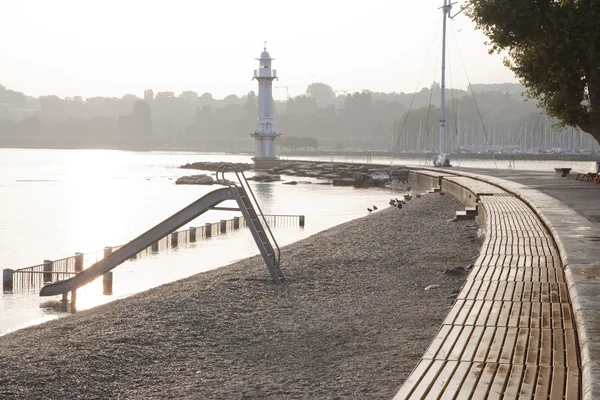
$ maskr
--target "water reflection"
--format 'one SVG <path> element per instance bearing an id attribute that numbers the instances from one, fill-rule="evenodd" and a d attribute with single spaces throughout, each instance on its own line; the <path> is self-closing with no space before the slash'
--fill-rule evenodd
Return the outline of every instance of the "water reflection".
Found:
<path id="1" fill-rule="evenodd" d="M 261 208 L 263 204 L 269 204 L 269 205 L 273 203 L 273 183 L 257 183 L 253 186 L 253 190 L 258 202 L 261 206 Z"/>

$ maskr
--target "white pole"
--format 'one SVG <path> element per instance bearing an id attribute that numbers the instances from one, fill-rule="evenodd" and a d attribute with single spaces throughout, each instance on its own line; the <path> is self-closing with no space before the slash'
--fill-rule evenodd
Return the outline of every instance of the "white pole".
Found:
<path id="1" fill-rule="evenodd" d="M 451 5 L 446 4 L 448 0 L 444 0 L 443 13 L 443 32 L 442 55 L 442 64 L 441 87 L 441 102 L 440 125 L 440 139 L 439 158 L 438 160 L 439 166 L 443 166 L 444 160 L 445 145 L 444 141 L 445 133 L 445 74 L 446 40 L 446 27 L 447 15 L 450 10 Z"/>

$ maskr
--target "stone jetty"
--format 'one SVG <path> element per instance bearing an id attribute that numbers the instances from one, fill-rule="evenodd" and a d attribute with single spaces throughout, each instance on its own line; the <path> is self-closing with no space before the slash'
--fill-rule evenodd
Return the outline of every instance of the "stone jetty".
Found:
<path id="1" fill-rule="evenodd" d="M 349 186 L 365 188 L 374 187 L 385 187 L 397 183 L 402 183 L 408 181 L 409 169 L 404 166 L 389 166 L 362 164 L 328 163 L 304 161 L 281 162 L 277 167 L 259 173 L 248 179 L 263 182 L 278 182 L 282 180 L 280 175 L 314 178 L 322 180 L 326 183 L 335 186 Z M 222 163 L 202 162 L 185 164 L 182 168 L 212 171 L 216 171 Z M 252 169 L 252 164 L 235 164 L 244 170 Z M 189 177 L 183 177 L 182 183 L 194 184 Z"/>

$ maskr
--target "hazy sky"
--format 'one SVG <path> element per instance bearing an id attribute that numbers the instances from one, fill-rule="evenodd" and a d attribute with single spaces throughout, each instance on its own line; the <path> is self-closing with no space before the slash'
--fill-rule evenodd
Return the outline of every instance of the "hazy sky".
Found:
<path id="1" fill-rule="evenodd" d="M 274 97 L 285 98 L 287 85 L 290 95 L 300 94 L 308 83 L 318 81 L 329 83 L 336 91 L 415 91 L 420 74 L 426 68 L 418 89 L 439 80 L 440 60 L 434 70 L 441 43 L 441 0 L 312 0 L 294 1 L 120 0 L 14 0 L 0 3 L 0 84 L 33 96 L 52 94 L 62 96 L 121 96 L 128 92 L 142 97 L 144 88 L 179 93 L 184 90 L 212 93 L 218 99 L 232 93 L 241 95 L 257 88 L 251 77 L 265 39 L 280 78 L 275 84 Z M 453 29 L 472 83 L 516 82 L 514 75 L 503 66 L 501 55 L 488 55 L 484 37 L 462 13 L 449 26 L 449 55 L 453 86 L 464 88 L 468 82 L 456 49 Z"/>

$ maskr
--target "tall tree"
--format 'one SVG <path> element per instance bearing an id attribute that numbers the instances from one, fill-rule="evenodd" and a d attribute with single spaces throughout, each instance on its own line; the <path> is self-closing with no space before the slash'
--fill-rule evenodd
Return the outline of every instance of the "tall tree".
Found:
<path id="1" fill-rule="evenodd" d="M 313 98 L 317 101 L 319 107 L 325 107 L 333 104 L 334 100 L 336 96 L 334 91 L 331 86 L 324 83 L 317 82 L 309 85 L 306 90 L 306 95 Z"/>
<path id="2" fill-rule="evenodd" d="M 565 124 L 579 127 L 600 142 L 600 31 L 597 27 L 600 17 L 600 1 L 596 0 L 468 0 L 467 12 L 489 39 L 490 52 L 509 51 L 505 63 L 517 76 L 527 88 L 529 96 L 538 100 L 540 105 L 550 115 L 558 118 Z"/>

